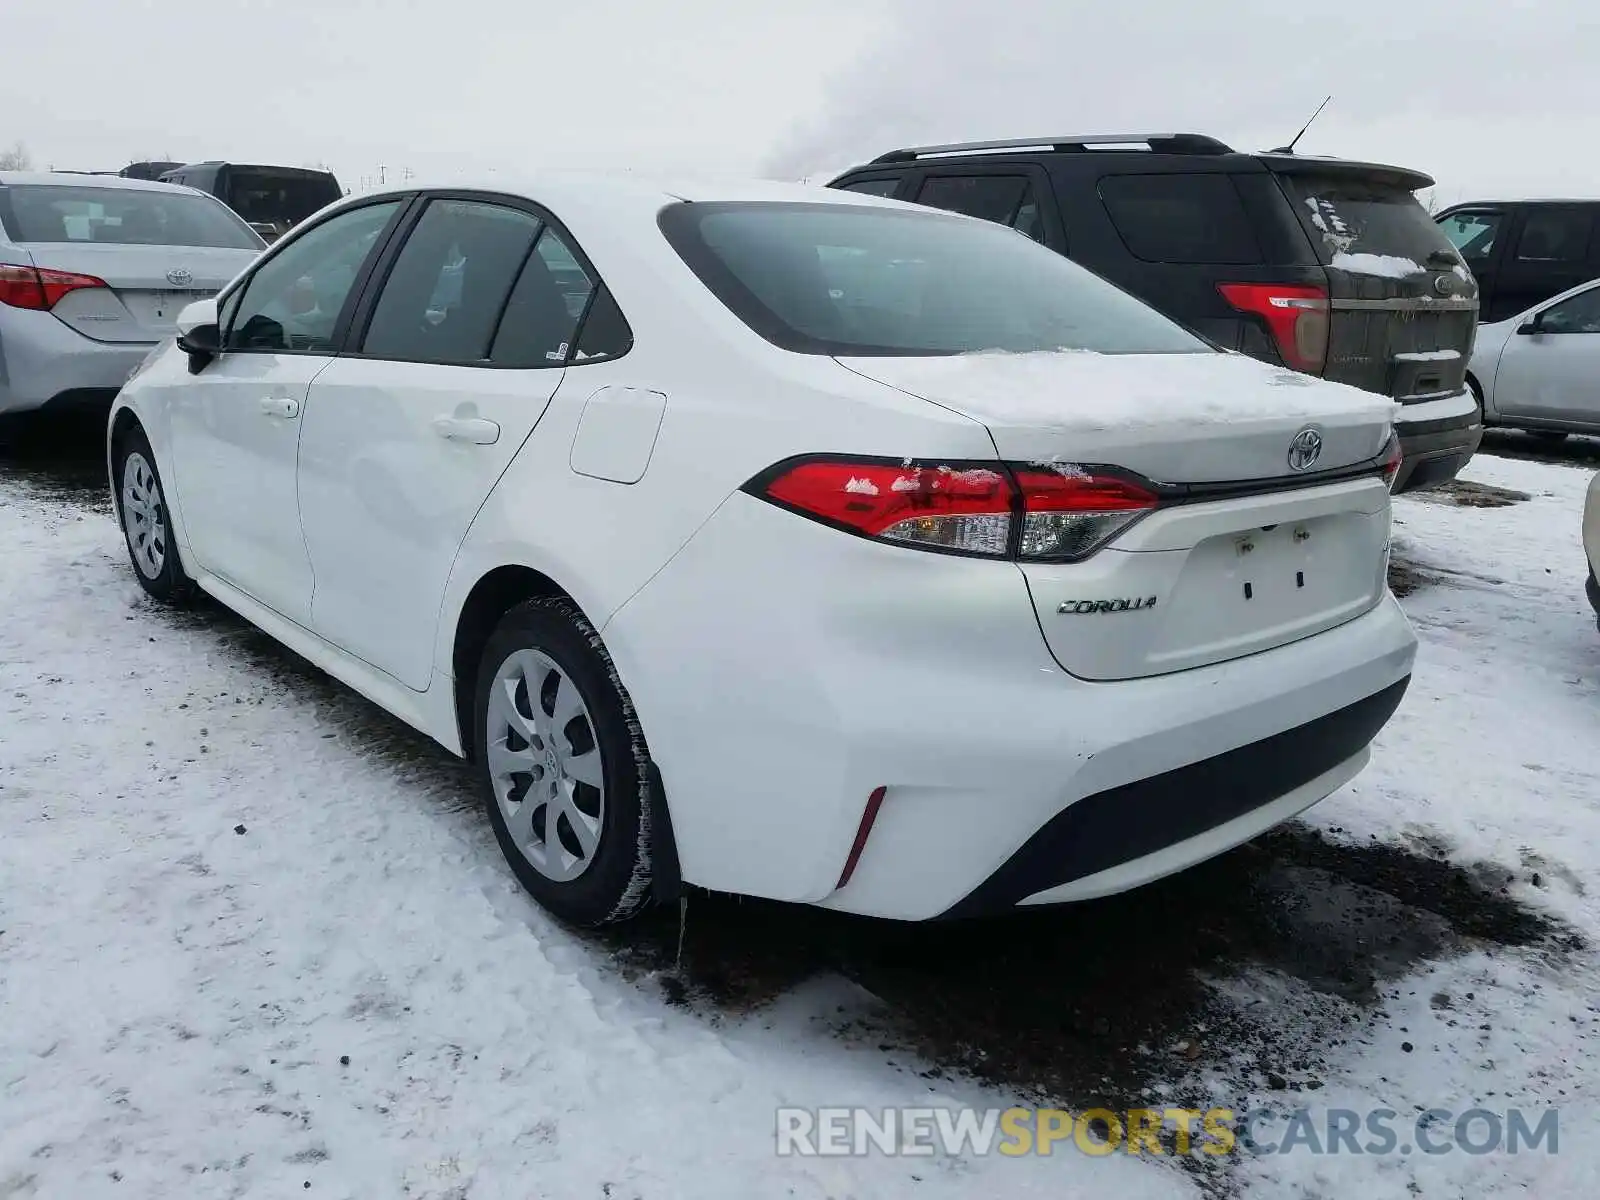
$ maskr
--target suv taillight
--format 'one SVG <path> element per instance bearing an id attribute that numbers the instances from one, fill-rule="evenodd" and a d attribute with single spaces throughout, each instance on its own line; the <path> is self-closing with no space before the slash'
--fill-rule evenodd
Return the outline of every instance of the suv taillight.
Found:
<path id="1" fill-rule="evenodd" d="M 1259 316 L 1266 325 L 1285 364 L 1297 370 L 1317 374 L 1325 368 L 1328 344 L 1330 303 L 1326 289 L 1314 286 L 1244 283 L 1218 284 L 1219 293 L 1237 310 Z"/>
<path id="2" fill-rule="evenodd" d="M 49 312 L 68 292 L 89 288 L 104 288 L 109 285 L 97 277 L 42 268 L 0 264 L 0 302 L 11 307 Z"/>
<path id="3" fill-rule="evenodd" d="M 1014 464 L 917 465 L 911 462 L 842 457 L 792 459 L 756 477 L 744 490 L 811 519 L 866 537 L 921 549 L 972 556 L 1035 561 L 1071 562 L 1087 558 L 1162 502 L 1154 484 L 1116 468 Z"/>

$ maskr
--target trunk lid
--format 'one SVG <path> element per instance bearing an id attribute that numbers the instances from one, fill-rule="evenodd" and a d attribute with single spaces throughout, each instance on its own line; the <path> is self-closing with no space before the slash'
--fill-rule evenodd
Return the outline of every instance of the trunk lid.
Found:
<path id="1" fill-rule="evenodd" d="M 838 360 L 853 371 L 975 419 L 987 426 L 1003 460 L 1114 464 L 1160 483 L 1187 484 L 1273 480 L 1293 474 L 1287 462 L 1292 438 L 1308 424 L 1318 430 L 1323 443 L 1315 470 L 1333 470 L 1369 460 L 1382 453 L 1396 408 L 1392 401 L 1232 353 L 1119 355 L 1064 351 L 1048 353 L 986 353 L 931 357 L 853 357 Z"/>
<path id="2" fill-rule="evenodd" d="M 1393 401 L 1232 354 L 1119 355 L 1061 352 L 1050 354 L 978 354 L 936 358 L 841 358 L 849 369 L 980 421 L 990 430 L 1000 458 L 1013 463 L 1042 463 L 1066 474 L 1102 465 L 1123 468 L 1166 486 L 1169 498 L 1083 562 L 1020 563 L 1045 641 L 1060 667 L 1081 678 L 1116 681 L 1189 669 L 1280 646 L 1337 626 L 1371 609 L 1384 596 L 1390 496 L 1380 474 L 1340 477 L 1339 472 L 1380 457 L 1392 432 Z M 1305 428 L 1317 430 L 1323 448 L 1309 475 L 1289 465 L 1290 443 Z M 1333 481 L 1317 482 L 1317 472 L 1334 472 Z"/>
<path id="3" fill-rule="evenodd" d="M 1277 159 L 1269 161 L 1326 270 L 1331 312 L 1325 377 L 1413 403 L 1459 394 L 1463 390 L 1477 325 L 1478 287 L 1459 253 L 1411 192 L 1421 178 L 1402 171 L 1360 165 Z"/>
<path id="4" fill-rule="evenodd" d="M 54 306 L 53 315 L 86 337 L 103 342 L 156 342 L 172 334 L 178 311 L 194 300 L 213 296 L 255 259 L 256 251 L 244 249 L 105 243 L 34 243 L 26 246 L 37 267 L 99 277 L 109 288 L 70 291 Z"/>

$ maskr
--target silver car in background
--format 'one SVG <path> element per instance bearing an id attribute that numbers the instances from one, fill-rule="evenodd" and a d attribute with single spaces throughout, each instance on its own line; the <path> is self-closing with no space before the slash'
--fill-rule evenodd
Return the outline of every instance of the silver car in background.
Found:
<path id="1" fill-rule="evenodd" d="M 1467 381 L 1482 405 L 1483 425 L 1519 428 L 1550 438 L 1562 438 L 1571 433 L 1600 434 L 1600 280 L 1592 280 L 1541 302 L 1506 320 L 1479 325 Z"/>
<path id="2" fill-rule="evenodd" d="M 37 409 L 53 402 L 109 400 L 153 346 L 172 335 L 177 312 L 191 301 L 213 295 L 247 266 L 266 245 L 260 236 L 219 200 L 187 188 L 114 176 L 0 172 L 0 413 Z"/>

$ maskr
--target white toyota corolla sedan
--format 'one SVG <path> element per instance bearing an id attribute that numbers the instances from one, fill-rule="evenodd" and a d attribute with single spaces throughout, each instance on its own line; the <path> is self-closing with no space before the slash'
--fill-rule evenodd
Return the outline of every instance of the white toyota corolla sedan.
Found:
<path id="1" fill-rule="evenodd" d="M 1357 774 L 1409 682 L 1416 641 L 1386 585 L 1393 405 L 1385 399 L 1220 352 L 1066 258 L 988 222 L 837 191 L 762 184 L 651 189 L 636 182 L 553 176 L 514 188 L 409 188 L 355 197 L 297 228 L 219 294 L 181 314 L 177 341 L 155 351 L 119 395 L 107 431 L 114 497 L 138 580 L 156 599 L 179 602 L 197 586 L 378 704 L 478 764 L 489 818 L 516 876 L 547 909 L 578 924 L 620 920 L 687 884 L 908 920 L 1115 894 L 1217 854 L 1300 812 Z"/>

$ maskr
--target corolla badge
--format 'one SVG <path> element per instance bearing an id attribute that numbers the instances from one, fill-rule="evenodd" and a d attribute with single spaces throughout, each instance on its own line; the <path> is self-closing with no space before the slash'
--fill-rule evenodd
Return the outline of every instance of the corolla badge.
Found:
<path id="1" fill-rule="evenodd" d="M 1081 615 L 1120 613 L 1138 611 L 1154 607 L 1157 603 L 1157 596 L 1147 597 L 1124 597 L 1112 599 L 1086 600 L 1070 600 L 1060 603 L 1057 610 L 1058 614 Z"/>
<path id="2" fill-rule="evenodd" d="M 168 271 L 165 276 L 174 286 L 185 287 L 193 282 L 193 276 L 191 271 L 181 266 Z"/>
<path id="3" fill-rule="evenodd" d="M 1293 471 L 1306 471 L 1312 468 L 1319 459 L 1323 448 L 1323 440 L 1321 434 L 1313 428 L 1308 427 L 1299 431 L 1291 441 L 1288 456 L 1288 464 Z"/>

